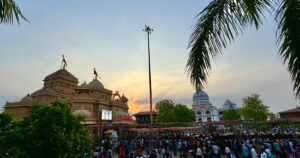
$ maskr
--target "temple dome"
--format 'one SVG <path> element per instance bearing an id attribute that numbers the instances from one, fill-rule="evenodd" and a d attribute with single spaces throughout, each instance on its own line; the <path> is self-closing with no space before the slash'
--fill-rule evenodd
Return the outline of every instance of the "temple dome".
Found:
<path id="1" fill-rule="evenodd" d="M 99 88 L 104 88 L 104 86 L 99 80 L 95 79 L 93 79 L 88 85 L 92 87 Z"/>
<path id="2" fill-rule="evenodd" d="M 32 98 L 29 94 L 27 95 L 21 99 L 21 102 L 28 103 L 33 103 L 33 99 Z"/>
<path id="3" fill-rule="evenodd" d="M 204 97 L 208 96 L 208 95 L 205 91 L 199 90 L 201 91 L 195 92 L 193 96 L 195 97 L 199 96 Z"/>

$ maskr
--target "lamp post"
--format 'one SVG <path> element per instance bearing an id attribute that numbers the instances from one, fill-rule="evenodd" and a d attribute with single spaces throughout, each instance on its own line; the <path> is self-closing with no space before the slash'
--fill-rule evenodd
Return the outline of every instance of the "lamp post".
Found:
<path id="1" fill-rule="evenodd" d="M 150 103 L 150 125 L 151 139 L 153 136 L 153 121 L 152 106 L 152 90 L 151 75 L 151 68 L 150 53 L 150 41 L 149 37 L 151 33 L 154 30 L 149 27 L 150 26 L 145 25 L 145 29 L 142 30 L 146 32 L 147 32 L 148 42 L 148 62 L 149 66 L 148 64 L 149 78 L 149 91 L 150 95 L 149 93 L 150 99 L 149 97 Z"/>

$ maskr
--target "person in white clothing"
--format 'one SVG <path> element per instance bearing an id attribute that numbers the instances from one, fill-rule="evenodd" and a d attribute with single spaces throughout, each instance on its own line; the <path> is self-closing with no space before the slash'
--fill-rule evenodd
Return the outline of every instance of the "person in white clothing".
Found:
<path id="1" fill-rule="evenodd" d="M 271 153 L 270 149 L 266 147 L 265 150 L 265 154 L 266 152 L 267 156 L 271 155 Z"/>
<path id="2" fill-rule="evenodd" d="M 264 152 L 262 152 L 260 158 L 268 158 L 267 154 Z"/>
<path id="3" fill-rule="evenodd" d="M 198 147 L 197 150 L 197 158 L 202 158 L 202 151 L 200 147 Z"/>
<path id="4" fill-rule="evenodd" d="M 258 158 L 259 155 L 257 153 L 254 147 L 253 146 L 251 150 L 252 158 Z"/>
<path id="5" fill-rule="evenodd" d="M 230 158 L 231 152 L 229 147 L 227 145 L 225 148 L 225 153 L 227 157 L 228 158 Z"/>

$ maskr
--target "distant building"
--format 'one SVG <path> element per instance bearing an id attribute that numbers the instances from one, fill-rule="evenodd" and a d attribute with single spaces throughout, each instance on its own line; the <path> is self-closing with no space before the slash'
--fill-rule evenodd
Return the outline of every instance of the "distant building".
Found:
<path id="1" fill-rule="evenodd" d="M 299 107 L 292 109 L 280 112 L 279 111 L 280 118 L 286 118 L 291 119 L 296 118 L 300 118 L 300 107 Z"/>
<path id="2" fill-rule="evenodd" d="M 194 93 L 193 97 L 193 101 L 192 108 L 195 112 L 196 116 L 196 122 L 207 122 L 220 121 L 218 109 L 214 106 L 213 106 L 209 100 L 209 97 L 207 93 L 201 90 L 199 91 Z"/>
<path id="3" fill-rule="evenodd" d="M 224 103 L 222 107 L 218 109 L 220 118 L 220 120 L 222 120 L 222 116 L 224 111 L 231 109 L 238 109 L 238 108 L 235 103 L 234 103 L 228 99 L 224 102 Z"/>
<path id="4" fill-rule="evenodd" d="M 132 115 L 136 117 L 136 122 L 140 124 L 150 124 L 150 111 L 146 111 L 142 112 L 139 112 Z M 153 121 L 155 117 L 156 119 L 157 113 L 158 112 L 153 111 L 152 113 L 153 117 Z"/>

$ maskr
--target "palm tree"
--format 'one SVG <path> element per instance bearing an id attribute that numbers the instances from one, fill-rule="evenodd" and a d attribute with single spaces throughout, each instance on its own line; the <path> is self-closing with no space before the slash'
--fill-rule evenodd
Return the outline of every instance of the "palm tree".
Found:
<path id="1" fill-rule="evenodd" d="M 20 24 L 20 19 L 23 19 L 28 22 L 28 21 L 23 15 L 21 11 L 17 5 L 13 0 L 0 0 L 0 23 L 11 24 L 13 24 L 15 18 L 18 24 Z"/>
<path id="2" fill-rule="evenodd" d="M 293 87 L 296 98 L 300 98 L 300 0 L 213 0 L 196 16 L 197 21 L 194 27 L 193 33 L 191 34 L 188 48 L 190 48 L 188 61 L 186 67 L 186 71 L 189 76 L 192 83 L 196 88 L 203 88 L 206 83 L 211 67 L 211 59 L 222 53 L 225 48 L 240 34 L 243 32 L 246 27 L 253 26 L 258 30 L 265 13 L 269 13 L 273 15 L 277 25 L 277 44 L 279 47 L 279 54 L 282 58 L 284 63 L 287 63 L 290 74 L 294 85 Z"/>

